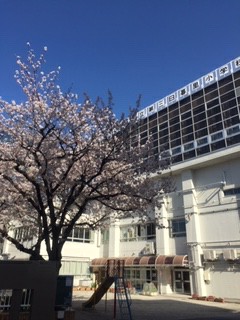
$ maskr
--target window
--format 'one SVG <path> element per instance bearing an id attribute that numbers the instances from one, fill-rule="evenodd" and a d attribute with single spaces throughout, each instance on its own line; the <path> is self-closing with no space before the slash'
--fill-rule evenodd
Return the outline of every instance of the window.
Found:
<path id="1" fill-rule="evenodd" d="M 120 241 L 132 241 L 136 240 L 136 227 L 134 226 L 129 226 L 125 227 L 122 227 L 120 230 Z"/>
<path id="2" fill-rule="evenodd" d="M 93 232 L 89 229 L 88 228 L 74 227 L 72 231 L 67 239 L 67 241 L 79 242 L 88 243 L 93 242 L 92 236 L 93 238 Z"/>
<path id="3" fill-rule="evenodd" d="M 204 154 L 208 153 L 209 151 L 210 153 L 210 149 L 209 145 L 205 145 L 205 146 L 198 148 L 197 149 L 197 154 L 198 156 Z"/>
<path id="4" fill-rule="evenodd" d="M 219 140 L 223 138 L 223 132 L 221 131 L 219 132 L 218 132 L 214 134 L 211 135 L 211 141 L 215 141 Z"/>
<path id="5" fill-rule="evenodd" d="M 197 146 L 201 146 L 207 144 L 208 144 L 208 137 L 204 137 L 202 138 L 197 140 Z"/>
<path id="6" fill-rule="evenodd" d="M 61 264 L 60 275 L 68 275 L 81 276 L 81 277 L 86 279 L 90 277 L 89 268 L 89 262 L 87 261 L 81 261 L 75 260 L 77 261 L 66 260 L 62 260 Z"/>
<path id="7" fill-rule="evenodd" d="M 148 240 L 155 239 L 156 232 L 155 229 L 156 228 L 154 223 L 149 223 L 144 225 L 137 224 L 139 225 L 131 225 L 123 227 L 120 228 L 120 241 L 133 241 Z"/>
<path id="8" fill-rule="evenodd" d="M 232 188 L 224 190 L 223 189 L 224 195 L 224 196 L 228 196 L 240 194 L 240 187 L 236 187 L 238 188 Z"/>
<path id="9" fill-rule="evenodd" d="M 230 146 L 234 144 L 240 143 L 240 135 L 238 134 L 239 135 L 235 135 L 231 137 L 227 138 L 227 145 Z"/>
<path id="10" fill-rule="evenodd" d="M 170 236 L 173 237 L 182 237 L 186 236 L 186 230 L 185 219 L 183 218 L 179 219 L 173 219 L 169 221 L 170 227 Z"/>
<path id="11" fill-rule="evenodd" d="M 184 147 L 184 151 L 186 151 L 190 150 L 194 148 L 194 144 L 192 141 L 191 143 L 185 144 Z"/>
<path id="12" fill-rule="evenodd" d="M 191 133 L 182 137 L 182 142 L 185 143 L 189 142 L 190 141 L 194 140 L 194 136 L 193 133 Z M 184 146 L 184 150 L 187 150 L 185 148 Z"/>
<path id="13" fill-rule="evenodd" d="M 102 244 L 103 244 L 109 243 L 109 229 L 105 229 L 107 230 L 102 230 L 101 235 L 101 240 Z"/>
<path id="14" fill-rule="evenodd" d="M 155 224 L 151 223 L 149 224 L 148 224 L 144 227 L 146 227 L 146 233 L 147 239 L 155 239 L 156 233 Z"/>
<path id="15" fill-rule="evenodd" d="M 218 141 L 214 143 L 211 144 L 211 150 L 214 151 L 219 149 L 224 148 L 226 147 L 225 140 L 222 140 Z"/>
<path id="16" fill-rule="evenodd" d="M 24 226 L 20 226 L 22 227 L 15 228 L 14 233 L 14 237 L 16 240 L 21 242 L 22 241 L 29 241 L 33 239 L 34 233 L 33 229 L 29 227 Z"/>
<path id="17" fill-rule="evenodd" d="M 181 151 L 181 147 L 177 147 L 177 148 L 172 149 L 172 155 L 175 155 L 181 153 L 182 149 Z"/>
<path id="18" fill-rule="evenodd" d="M 200 138 L 204 136 L 208 135 L 208 133 L 207 128 L 204 128 L 204 129 L 197 131 L 195 131 L 195 134 L 196 138 Z"/>

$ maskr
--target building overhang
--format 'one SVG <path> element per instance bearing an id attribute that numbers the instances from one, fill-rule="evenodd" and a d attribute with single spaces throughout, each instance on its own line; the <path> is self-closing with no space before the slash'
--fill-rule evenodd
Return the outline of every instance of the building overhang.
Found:
<path id="1" fill-rule="evenodd" d="M 130 257 L 108 258 L 97 258 L 92 260 L 90 266 L 94 268 L 105 267 L 107 266 L 107 262 L 111 260 L 120 261 L 118 260 L 124 261 L 124 262 L 125 267 L 141 267 L 145 266 L 158 268 L 165 267 L 177 267 L 175 266 L 184 267 L 188 267 L 188 256 L 186 255 L 160 255 L 156 256 L 150 256 L 134 257 Z"/>

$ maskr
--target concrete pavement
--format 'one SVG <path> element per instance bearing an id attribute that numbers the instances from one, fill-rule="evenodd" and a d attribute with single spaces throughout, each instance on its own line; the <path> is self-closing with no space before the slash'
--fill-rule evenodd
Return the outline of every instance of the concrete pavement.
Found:
<path id="1" fill-rule="evenodd" d="M 223 303 L 193 300 L 192 300 L 190 296 L 178 295 L 162 295 L 154 296 L 132 295 L 132 304 L 131 308 L 132 316 L 132 320 L 213 320 L 240 320 L 240 304 L 234 303 Z M 82 303 L 88 299 L 91 296 L 92 292 L 84 291 L 73 291 L 73 307 L 75 311 L 75 320 L 113 320 L 113 304 L 114 294 L 109 293 L 96 305 L 94 309 L 88 310 L 82 310 Z M 120 319 L 119 314 L 118 313 L 116 319 Z"/>

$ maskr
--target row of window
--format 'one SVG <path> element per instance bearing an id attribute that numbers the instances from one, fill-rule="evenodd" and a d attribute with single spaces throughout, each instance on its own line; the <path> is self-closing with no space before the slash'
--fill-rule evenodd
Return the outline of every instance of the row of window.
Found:
<path id="1" fill-rule="evenodd" d="M 154 223 L 151 223 L 144 226 L 142 225 L 131 225 L 123 227 L 120 228 L 120 241 L 131 241 L 144 240 L 148 240 L 155 239 L 156 235 L 156 227 Z M 180 219 L 175 219 L 169 220 L 169 229 L 170 237 L 181 237 L 186 236 L 186 230 L 185 219 L 183 218 L 178 218 Z"/>
<path id="2" fill-rule="evenodd" d="M 149 124 L 149 128 L 153 127 L 157 122 L 157 118 L 160 124 L 168 119 L 171 120 L 179 114 L 184 117 L 184 113 L 192 110 L 193 114 L 194 115 L 198 113 L 199 106 L 206 103 L 207 109 L 211 108 L 215 105 L 215 101 L 210 103 L 210 101 L 220 97 L 222 104 L 230 99 L 235 96 L 234 87 L 236 92 L 236 96 L 240 96 L 239 92 L 240 82 L 240 72 L 237 72 L 233 75 L 234 81 L 231 75 L 222 80 L 211 85 L 186 98 L 160 111 L 149 116 L 148 122 L 146 118 L 141 120 L 139 127 L 140 132 L 147 130 L 147 121 Z"/>
<path id="3" fill-rule="evenodd" d="M 151 223 L 144 225 L 133 225 L 122 227 L 120 229 L 120 241 L 129 241 L 144 240 L 148 240 L 155 239 L 156 233 L 156 229 L 155 224 Z"/>
<path id="4" fill-rule="evenodd" d="M 156 227 L 154 223 L 149 223 L 145 225 L 133 225 L 125 226 L 120 228 L 120 241 L 131 241 L 150 240 L 155 239 L 156 235 Z M 79 242 L 84 243 L 89 243 L 94 241 L 94 232 L 89 229 L 85 228 L 75 227 L 72 231 L 70 236 L 68 237 L 67 241 Z M 185 223 L 185 219 L 174 219 L 169 221 L 169 228 L 171 237 L 185 236 L 186 234 Z M 33 233 L 29 227 L 19 227 L 14 230 L 14 238 L 19 241 L 24 241 L 29 240 L 29 233 L 33 238 Z M 107 243 L 109 240 L 109 232 L 110 231 L 106 230 L 102 232 L 102 243 Z"/>
<path id="5" fill-rule="evenodd" d="M 88 243 L 93 242 L 94 238 L 93 240 L 94 233 L 88 228 L 74 227 L 69 236 L 67 239 L 67 241 L 78 242 L 84 243 Z"/>
<path id="6" fill-rule="evenodd" d="M 134 128 L 131 143 L 133 146 L 139 143 L 144 144 L 151 137 L 153 144 L 153 154 L 157 155 L 164 151 L 169 150 L 173 156 L 172 163 L 183 161 L 200 155 L 239 143 L 240 138 L 238 134 L 240 121 L 240 72 L 236 72 L 233 76 L 231 75 L 192 95 L 144 119 L 140 119 L 139 126 Z M 183 155 L 179 156 L 180 152 Z"/>
<path id="7" fill-rule="evenodd" d="M 60 275 L 68 275 L 81 276 L 86 279 L 89 277 L 90 277 L 89 265 L 89 261 L 81 261 L 75 260 L 77 261 L 66 260 L 62 260 L 61 263 Z"/>
<path id="8" fill-rule="evenodd" d="M 67 241 L 69 241 L 87 243 L 93 242 L 94 232 L 87 228 L 75 227 L 72 231 L 67 239 Z M 28 241 L 33 239 L 34 235 L 34 231 L 29 227 L 21 226 L 22 227 L 15 228 L 14 231 L 14 238 L 19 241 Z"/>

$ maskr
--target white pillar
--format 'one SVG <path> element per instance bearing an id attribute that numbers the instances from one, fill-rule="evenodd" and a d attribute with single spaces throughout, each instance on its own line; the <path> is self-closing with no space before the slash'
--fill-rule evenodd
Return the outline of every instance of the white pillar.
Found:
<path id="1" fill-rule="evenodd" d="M 168 218 L 167 203 L 167 199 L 165 196 L 162 200 L 162 205 L 160 209 L 160 223 L 164 227 L 158 228 L 156 230 L 156 254 L 159 255 L 168 255 L 170 254 L 169 249 L 169 234 L 168 221 L 167 216 Z M 159 209 L 155 209 L 158 210 L 159 210 Z"/>
<path id="2" fill-rule="evenodd" d="M 115 222 L 111 223 L 109 230 L 109 257 L 119 257 L 120 251 L 120 230 L 119 221 L 113 221 Z"/>
<path id="3" fill-rule="evenodd" d="M 206 286 L 204 282 L 204 272 L 203 267 L 201 263 L 201 259 L 202 249 L 200 244 L 201 242 L 201 226 L 199 216 L 197 201 L 197 196 L 194 187 L 193 175 L 192 171 L 188 170 L 182 173 L 182 178 L 183 200 L 184 205 L 185 217 L 187 222 L 186 225 L 187 241 L 189 248 L 189 259 L 193 261 L 192 268 L 192 272 L 190 273 L 191 279 L 192 288 L 192 292 L 202 296 L 206 295 Z"/>

